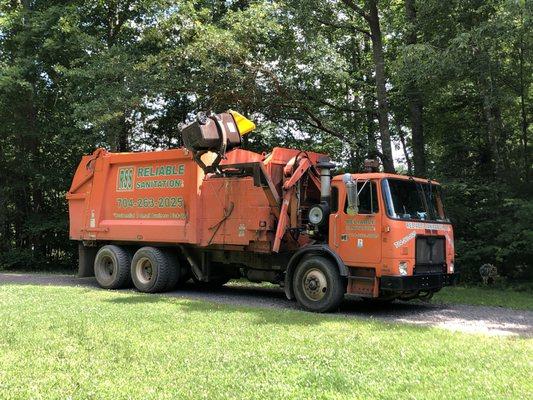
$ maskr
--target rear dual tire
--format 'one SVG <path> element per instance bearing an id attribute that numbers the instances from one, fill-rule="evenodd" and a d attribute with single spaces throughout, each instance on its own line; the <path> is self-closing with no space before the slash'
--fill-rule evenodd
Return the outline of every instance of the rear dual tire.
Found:
<path id="1" fill-rule="evenodd" d="M 176 254 L 153 247 L 142 247 L 134 254 L 131 264 L 131 275 L 134 285 L 139 291 L 147 293 L 154 293 L 172 290 L 177 284 L 180 277 L 180 272 Z"/>
<path id="2" fill-rule="evenodd" d="M 96 280 L 101 287 L 107 289 L 117 289 L 131 287 L 132 282 L 131 280 L 130 271 L 131 259 L 132 257 L 130 252 L 123 248 L 115 245 L 105 245 L 97 252 L 94 263 L 94 271 Z"/>
<path id="3" fill-rule="evenodd" d="M 105 289 L 115 289 L 128 288 L 134 285 L 139 291 L 149 293 L 162 292 L 172 290 L 176 287 L 182 275 L 178 259 L 178 255 L 170 250 L 164 250 L 152 247 L 143 247 L 132 255 L 132 251 L 116 245 L 105 245 L 97 252 L 94 263 L 94 269 L 95 277 L 99 286 Z"/>

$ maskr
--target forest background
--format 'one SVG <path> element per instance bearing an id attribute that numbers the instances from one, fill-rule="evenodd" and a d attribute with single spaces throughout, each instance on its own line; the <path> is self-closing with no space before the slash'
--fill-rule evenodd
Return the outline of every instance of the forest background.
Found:
<path id="1" fill-rule="evenodd" d="M 78 248 L 68 238 L 68 216 L 65 195 L 80 157 L 102 146 L 114 151 L 140 151 L 180 146 L 178 125 L 199 111 L 235 109 L 255 120 L 259 129 L 246 137 L 244 148 L 265 152 L 278 145 L 329 153 L 340 165 L 340 170 L 359 171 L 366 157 L 380 157 L 384 170 L 436 179 L 443 184 L 448 215 L 455 226 L 457 263 L 465 282 L 479 282 L 479 267 L 487 262 L 497 266 L 501 284 L 530 289 L 533 276 L 533 211 L 531 176 L 532 15 L 533 1 L 517 0 L 285 0 L 275 1 L 263 0 L 0 0 L 0 269 L 75 269 Z"/>

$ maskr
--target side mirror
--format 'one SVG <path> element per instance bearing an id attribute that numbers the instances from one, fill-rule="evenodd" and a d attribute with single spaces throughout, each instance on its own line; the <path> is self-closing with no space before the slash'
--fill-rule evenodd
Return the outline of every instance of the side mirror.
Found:
<path id="1" fill-rule="evenodd" d="M 348 215 L 355 215 L 359 214 L 360 201 L 359 197 L 361 193 L 364 189 L 366 185 L 369 185 L 370 197 L 370 214 L 374 214 L 373 206 L 372 191 L 372 184 L 370 180 L 366 180 L 360 181 L 357 179 L 353 180 L 350 174 L 348 173 L 343 176 L 343 180 L 345 184 L 347 193 L 347 201 L 348 203 L 346 211 Z M 368 214 L 368 212 L 363 212 L 364 214 Z"/>
<path id="2" fill-rule="evenodd" d="M 347 173 L 343 176 L 343 180 L 345 184 L 347 193 L 347 202 L 348 200 L 347 213 L 349 215 L 357 215 L 359 211 L 358 186 L 357 180 L 354 181 L 349 173 Z"/>

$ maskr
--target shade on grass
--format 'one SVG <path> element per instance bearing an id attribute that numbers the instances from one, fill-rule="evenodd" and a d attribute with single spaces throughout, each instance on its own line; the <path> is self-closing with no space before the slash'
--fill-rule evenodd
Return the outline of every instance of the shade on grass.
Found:
<path id="1" fill-rule="evenodd" d="M 501 289 L 474 287 L 467 287 L 460 286 L 456 287 L 450 287 L 444 288 L 433 296 L 433 301 L 439 303 L 448 303 L 465 304 L 489 306 L 502 307 L 526 310 L 533 310 L 533 296 L 531 292 L 520 292 L 510 289 L 505 290 Z"/>
<path id="2" fill-rule="evenodd" d="M 353 399 L 476 399 L 532 398 L 533 341 L 525 339 L 489 337 L 397 324 L 387 324 L 332 315 L 322 315 L 293 311 L 238 307 L 128 292 L 116 292 L 79 288 L 0 285 L 0 399 L 38 398 L 112 399 L 127 398 L 209 399 L 328 398 Z"/>

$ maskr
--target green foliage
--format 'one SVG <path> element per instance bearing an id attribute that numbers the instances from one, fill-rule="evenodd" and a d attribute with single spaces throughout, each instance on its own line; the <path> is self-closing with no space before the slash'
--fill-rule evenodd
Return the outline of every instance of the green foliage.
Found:
<path id="1" fill-rule="evenodd" d="M 533 256 L 533 249 L 531 245 L 533 237 L 533 203 L 529 200 L 509 197 L 514 194 L 511 189 L 501 182 L 485 183 L 475 183 L 471 181 L 467 183 L 451 183 L 446 185 L 446 202 L 454 227 L 456 238 L 456 250 L 458 254 L 458 265 L 465 281 L 480 281 L 479 268 L 483 263 L 492 263 L 498 267 L 499 274 L 512 280 L 533 280 L 533 271 L 531 263 Z"/>
<path id="2" fill-rule="evenodd" d="M 244 148 L 264 152 L 277 145 L 329 153 L 342 163 L 341 170 L 359 170 L 365 157 L 380 155 L 374 52 L 367 14 L 372 1 L 282 0 L 162 0 L 16 1 L 0 0 L 0 267 L 71 265 L 76 249 L 68 240 L 65 194 L 80 156 L 102 146 L 118 151 L 160 149 L 181 144 L 177 126 L 200 110 L 237 109 L 257 121 L 258 130 L 245 138 Z M 532 2 L 499 0 L 442 1 L 438 0 L 414 1 L 415 18 L 408 18 L 404 0 L 378 1 L 390 114 L 389 119 L 398 171 L 412 169 L 414 144 L 410 108 L 414 94 L 420 101 L 428 174 L 446 184 L 449 213 L 456 227 L 457 258 L 465 279 L 477 282 L 479 265 L 492 261 L 507 280 L 531 280 L 531 130 L 532 56 Z M 405 40 L 414 33 L 416 41 Z"/>
<path id="3" fill-rule="evenodd" d="M 46 6 L 37 3 L 32 10 L 12 2 L 2 2 L 0 8 L 1 15 L 0 38 L 0 118 L 3 122 L 0 128 L 0 147 L 1 151 L 0 172 L 1 181 L 0 194 L 1 201 L 0 222 L 0 266 L 51 266 L 72 261 L 74 246 L 68 242 L 64 193 L 70 184 L 70 177 L 80 157 L 92 148 L 92 137 L 81 135 L 72 118 L 72 107 L 65 94 L 62 80 L 54 66 L 69 63 L 73 53 L 72 40 L 57 29 L 64 15 L 73 10 L 69 7 L 62 7 L 59 2 L 48 2 Z"/>

